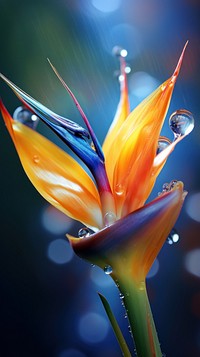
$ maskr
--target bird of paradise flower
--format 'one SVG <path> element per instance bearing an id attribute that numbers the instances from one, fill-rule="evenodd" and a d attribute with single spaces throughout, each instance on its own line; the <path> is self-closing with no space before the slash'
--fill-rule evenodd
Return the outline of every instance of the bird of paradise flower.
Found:
<path id="1" fill-rule="evenodd" d="M 164 186 L 163 192 L 150 203 L 145 204 L 154 186 L 156 179 L 173 149 L 193 128 L 193 118 L 191 113 L 185 110 L 178 111 L 171 116 L 170 125 L 175 135 L 175 139 L 172 143 L 166 138 L 159 136 L 169 106 L 172 94 L 180 69 L 187 43 L 186 43 L 173 75 L 144 100 L 131 112 L 129 108 L 128 88 L 126 73 L 126 63 L 121 50 L 118 49 L 121 73 L 120 78 L 120 100 L 114 120 L 101 147 L 86 116 L 74 95 L 50 62 L 52 68 L 74 101 L 85 123 L 87 129 L 53 112 L 27 94 L 2 75 L 0 76 L 13 90 L 30 114 L 38 117 L 55 132 L 82 161 L 90 171 L 90 176 L 75 159 L 33 129 L 33 124 L 23 122 L 15 115 L 13 120 L 1 101 L 0 107 L 6 125 L 15 146 L 24 169 L 31 182 L 46 200 L 67 215 L 83 223 L 84 227 L 79 232 L 78 237 L 67 236 L 71 245 L 78 255 L 99 266 L 112 277 L 121 292 L 131 327 L 138 357 L 162 356 L 146 290 L 145 279 L 154 261 L 176 221 L 187 193 L 183 188 L 183 183 L 175 180 Z M 114 327 L 124 356 L 131 356 L 125 342 Z M 112 321 L 112 313 L 105 299 L 101 297 L 110 319 Z"/>

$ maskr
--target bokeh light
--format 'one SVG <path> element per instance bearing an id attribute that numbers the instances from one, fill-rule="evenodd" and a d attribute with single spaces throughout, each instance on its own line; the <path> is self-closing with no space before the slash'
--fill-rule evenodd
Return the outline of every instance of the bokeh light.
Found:
<path id="1" fill-rule="evenodd" d="M 57 264 L 65 264 L 69 262 L 70 262 L 73 257 L 74 254 L 72 249 L 68 242 L 66 240 L 62 239 L 56 239 L 49 243 L 47 251 L 47 255 L 49 259 L 53 262 Z"/>
<path id="2" fill-rule="evenodd" d="M 193 250 L 188 252 L 185 257 L 185 266 L 188 272 L 189 272 L 195 276 L 200 278 L 200 249 L 195 249 Z"/>
<path id="3" fill-rule="evenodd" d="M 198 192 L 196 193 L 190 194 L 186 202 L 186 211 L 189 216 L 189 217 L 198 222 L 200 222 L 200 192 Z"/>
<path id="4" fill-rule="evenodd" d="M 79 332 L 81 339 L 87 343 L 92 344 L 100 343 L 101 342 L 106 338 L 108 331 L 108 322 L 105 318 L 98 314 L 94 312 L 89 312 L 84 315 L 80 318 L 79 325 Z"/>
<path id="5" fill-rule="evenodd" d="M 92 5 L 98 10 L 104 13 L 109 13 L 115 11 L 120 7 L 121 1 L 122 0 L 91 0 Z"/>
<path id="6" fill-rule="evenodd" d="M 153 77 L 147 73 L 142 71 L 138 71 L 140 72 L 135 72 L 130 76 L 129 81 L 130 92 L 135 96 L 141 101 L 143 99 L 147 96 L 158 87 L 160 83 Z"/>
<path id="7" fill-rule="evenodd" d="M 65 215 L 61 212 L 52 206 L 47 206 L 44 210 L 42 216 L 42 223 L 45 229 L 51 233 L 57 235 L 63 234 L 67 233 L 73 224 L 73 220 L 69 217 Z"/>

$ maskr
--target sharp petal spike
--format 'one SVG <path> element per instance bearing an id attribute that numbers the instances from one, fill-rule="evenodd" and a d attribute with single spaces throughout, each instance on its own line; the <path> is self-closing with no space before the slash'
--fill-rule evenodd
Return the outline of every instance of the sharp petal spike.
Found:
<path id="1" fill-rule="evenodd" d="M 20 100 L 25 106 L 27 108 L 32 112 L 36 114 L 41 118 L 44 118 L 44 114 L 49 120 L 54 120 L 63 127 L 69 130 L 75 134 L 78 134 L 86 137 L 89 138 L 89 135 L 87 131 L 79 125 L 72 121 L 68 119 L 58 115 L 33 98 L 9 80 L 2 74 L 0 74 L 0 76 L 9 86 L 15 93 Z"/>
<path id="2" fill-rule="evenodd" d="M 56 69 L 48 58 L 47 59 L 51 67 L 58 78 L 64 87 L 70 95 L 75 104 L 77 108 L 87 127 L 90 134 L 95 148 L 98 155 L 100 159 L 104 162 L 104 155 L 100 145 L 88 120 L 83 110 L 75 96 L 71 90 L 62 78 Z"/>
<path id="3" fill-rule="evenodd" d="M 179 74 L 183 59 L 185 51 L 189 41 L 188 40 L 185 44 L 181 54 L 179 60 L 172 76 L 172 81 L 176 81 L 178 74 Z"/>

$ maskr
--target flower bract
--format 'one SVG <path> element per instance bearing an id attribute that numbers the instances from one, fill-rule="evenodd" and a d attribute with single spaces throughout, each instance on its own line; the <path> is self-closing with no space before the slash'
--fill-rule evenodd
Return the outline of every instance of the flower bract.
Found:
<path id="1" fill-rule="evenodd" d="M 125 264 L 132 275 L 135 279 L 144 279 L 178 216 L 185 196 L 182 182 L 174 182 L 162 195 L 149 203 L 145 204 L 154 186 L 156 179 L 173 149 L 189 132 L 179 135 L 162 150 L 158 153 L 158 144 L 162 127 L 166 116 L 175 84 L 179 73 L 186 45 L 172 75 L 132 111 L 130 111 L 125 59 L 120 57 L 121 74 L 120 79 L 120 99 L 116 114 L 103 144 L 102 149 L 90 124 L 76 98 L 52 65 L 54 71 L 74 101 L 85 123 L 86 128 L 80 126 L 72 121 L 53 112 L 27 94 L 2 75 L 2 79 L 8 84 L 21 101 L 24 107 L 50 127 L 77 156 L 83 162 L 84 166 L 43 136 L 17 119 L 12 117 L 1 101 L 1 110 L 6 125 L 15 146 L 24 169 L 31 182 L 46 200 L 66 214 L 91 229 L 85 237 L 76 238 L 68 236 L 72 246 L 77 253 L 101 266 L 108 264 L 113 265 L 113 277 L 116 271 L 121 271 L 121 265 Z M 89 173 L 84 169 L 85 165 L 89 169 Z"/>

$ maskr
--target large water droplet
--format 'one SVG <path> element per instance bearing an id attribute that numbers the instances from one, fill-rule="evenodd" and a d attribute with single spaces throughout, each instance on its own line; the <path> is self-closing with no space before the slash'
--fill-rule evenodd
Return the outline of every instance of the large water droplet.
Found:
<path id="1" fill-rule="evenodd" d="M 167 239 L 167 243 L 170 245 L 171 245 L 178 242 L 180 237 L 175 228 L 173 228 L 169 235 Z"/>
<path id="2" fill-rule="evenodd" d="M 157 153 L 155 154 L 158 154 L 168 147 L 171 143 L 171 141 L 166 137 L 160 137 L 158 143 Z"/>
<path id="3" fill-rule="evenodd" d="M 188 111 L 184 109 L 181 109 L 176 111 L 170 116 L 169 123 L 170 129 L 173 131 L 174 135 L 174 139 L 175 141 L 178 137 L 189 134 L 193 129 L 194 127 L 194 118 L 191 112 Z"/>
<path id="4" fill-rule="evenodd" d="M 110 275 L 111 274 L 113 270 L 111 266 L 110 265 L 106 265 L 104 268 L 104 270 L 105 274 Z"/>
<path id="5" fill-rule="evenodd" d="M 107 212 L 104 217 L 104 223 L 106 227 L 107 225 L 107 227 L 113 224 L 116 220 L 116 215 L 112 212 Z"/>
<path id="6" fill-rule="evenodd" d="M 13 114 L 13 119 L 24 124 L 25 125 L 33 129 L 36 129 L 37 125 L 39 121 L 39 118 L 29 110 L 26 108 L 22 106 L 16 108 Z"/>
<path id="7" fill-rule="evenodd" d="M 124 57 L 124 58 L 126 57 L 128 53 L 127 50 L 119 46 L 114 46 L 114 48 L 112 50 L 112 54 L 117 57 Z"/>
<path id="8" fill-rule="evenodd" d="M 78 237 L 81 238 L 88 237 L 93 233 L 94 233 L 92 230 L 87 227 L 85 227 L 81 228 L 78 232 Z"/>

